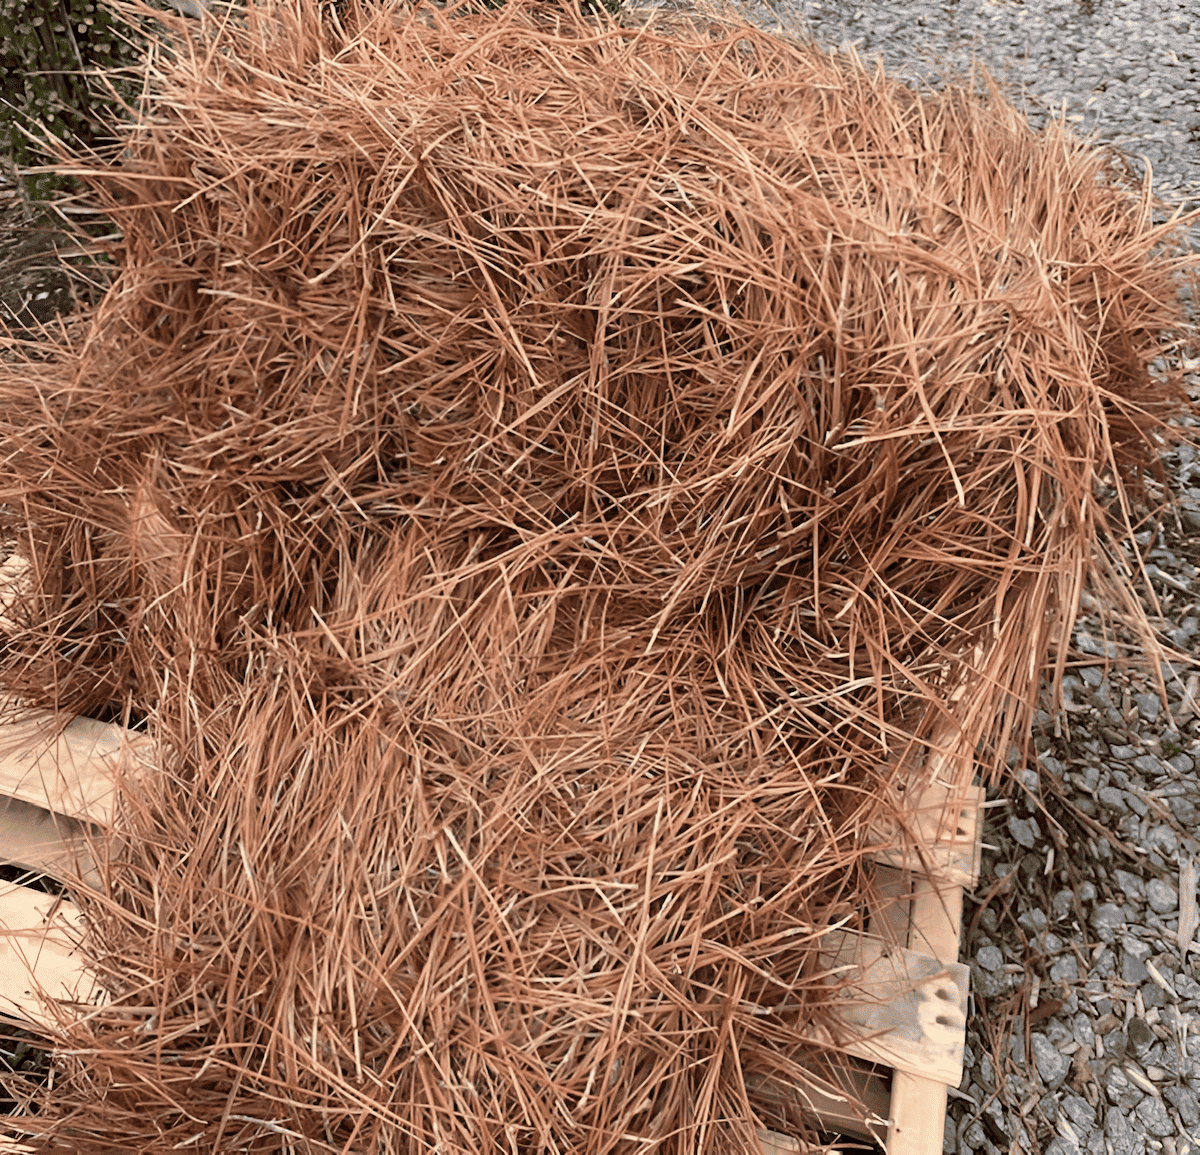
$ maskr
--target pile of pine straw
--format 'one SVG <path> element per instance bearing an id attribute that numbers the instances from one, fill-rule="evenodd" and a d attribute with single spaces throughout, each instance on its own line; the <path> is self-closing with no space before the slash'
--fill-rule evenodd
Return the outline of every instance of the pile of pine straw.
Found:
<path id="1" fill-rule="evenodd" d="M 175 23 L 146 65 L 150 100 L 115 162 L 75 165 L 119 229 L 116 282 L 96 310 L 32 348 L 11 344 L 0 378 L 0 507 L 34 574 L 3 653 L 0 689 L 37 706 L 144 722 L 158 752 L 119 783 L 119 838 L 99 841 L 103 886 L 75 888 L 106 1006 L 59 1008 L 58 1076 L 33 1119 L 39 1150 L 154 1152 L 716 1153 L 750 1151 L 756 1125 L 803 1133 L 799 1116 L 752 1093 L 762 1078 L 797 1090 L 831 1077 L 841 1037 L 818 949 L 829 926 L 860 928 L 871 905 L 870 836 L 902 813 L 915 753 L 958 718 L 957 752 L 994 775 L 1024 729 L 1055 630 L 1071 620 L 1086 585 L 1123 598 L 1114 524 L 1097 497 L 1104 478 L 1131 504 L 1163 418 L 1187 402 L 1146 366 L 1183 332 L 1174 231 L 1115 161 L 1052 126 L 1041 135 L 983 82 L 920 94 L 850 59 L 718 19 L 644 26 L 523 3 L 484 13 L 351 7 L 343 16 L 292 0 L 255 6 L 246 22 Z"/>

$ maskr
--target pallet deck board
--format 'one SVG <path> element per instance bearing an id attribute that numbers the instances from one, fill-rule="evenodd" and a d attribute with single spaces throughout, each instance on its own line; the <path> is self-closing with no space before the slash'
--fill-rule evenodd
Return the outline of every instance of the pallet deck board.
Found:
<path id="1" fill-rule="evenodd" d="M 973 890 L 978 882 L 981 848 L 978 832 L 978 815 L 985 791 L 977 786 L 958 788 L 936 780 L 923 790 L 917 805 L 912 808 L 907 830 L 903 835 L 892 827 L 873 831 L 873 840 L 882 844 L 871 853 L 874 861 L 912 871 L 916 875 L 925 874 L 946 884 Z"/>
<path id="2" fill-rule="evenodd" d="M 941 1150 L 949 1085 L 957 1086 L 959 1080 L 942 1080 L 907 1071 L 897 1071 L 893 1079 L 887 1150 L 888 1155 L 934 1155 Z M 958 957 L 962 907 L 962 890 L 956 887 L 939 890 L 930 883 L 922 883 L 911 903 L 909 942 L 920 944 L 941 958 Z"/>
<path id="3" fill-rule="evenodd" d="M 86 971 L 78 944 L 82 929 L 79 910 L 69 901 L 13 883 L 0 884 L 0 1013 L 46 1028 L 52 1027 L 53 1019 L 42 997 L 76 1003 L 90 1004 L 96 992 L 95 984 Z"/>
<path id="4" fill-rule="evenodd" d="M 846 1048 L 850 1054 L 888 1065 L 894 1069 L 926 1074 L 957 1085 L 962 1076 L 969 968 L 957 962 L 946 964 L 922 952 L 891 944 L 878 936 L 838 931 L 826 935 L 820 963 L 851 981 L 843 996 L 848 1005 L 839 1013 L 844 1025 L 857 1036 Z"/>
<path id="5" fill-rule="evenodd" d="M 819 1121 L 824 1130 L 873 1142 L 881 1146 L 885 1141 L 890 1110 L 890 1090 L 882 1075 L 872 1069 L 844 1068 L 843 1073 L 848 1094 L 843 1097 L 824 1094 L 812 1087 L 785 1087 L 776 1082 L 760 1079 L 748 1083 L 752 1096 L 775 1107 L 785 1107 L 789 1103 L 801 1103 L 805 1113 Z M 851 1104 L 850 1095 L 865 1109 L 865 1115 Z"/>
<path id="6" fill-rule="evenodd" d="M 0 855 L 5 863 L 37 874 L 45 874 L 60 880 L 67 876 L 78 875 L 93 883 L 99 880 L 87 844 L 87 828 L 79 820 L 62 815 L 57 815 L 33 804 L 13 797 L 0 795 Z"/>
<path id="7" fill-rule="evenodd" d="M 114 776 L 119 763 L 127 769 L 136 762 L 131 753 L 146 746 L 149 739 L 114 724 L 76 717 L 66 722 L 48 710 L 27 711 L 19 720 L 0 723 L 0 795 L 11 797 L 57 814 L 106 826 L 111 824 L 114 793 Z"/>
<path id="8" fill-rule="evenodd" d="M 979 871 L 981 789 L 939 780 L 936 756 L 920 797 L 901 830 L 874 831 L 872 854 L 885 903 L 867 933 L 836 931 L 827 934 L 818 960 L 832 981 L 845 986 L 841 1024 L 853 1035 L 845 1051 L 891 1069 L 890 1092 L 874 1074 L 850 1073 L 847 1084 L 878 1126 L 867 1123 L 847 1100 L 777 1087 L 754 1088 L 766 1102 L 785 1094 L 831 1130 L 878 1140 L 886 1129 L 886 1155 L 939 1155 L 949 1086 L 960 1081 L 964 1042 L 968 968 L 957 961 L 963 887 L 975 887 Z M 85 822 L 111 827 L 115 773 L 132 768 L 145 753 L 149 739 L 110 723 L 78 718 L 62 724 L 51 714 L 42 711 L 0 727 L 0 859 L 53 872 L 79 852 Z M 88 1004 L 96 994 L 77 947 L 81 918 L 72 904 L 12 883 L 0 890 L 0 1014 L 48 1026 L 47 1007 L 38 994 Z M 760 1131 L 761 1155 L 790 1155 L 801 1147 L 786 1135 Z"/>

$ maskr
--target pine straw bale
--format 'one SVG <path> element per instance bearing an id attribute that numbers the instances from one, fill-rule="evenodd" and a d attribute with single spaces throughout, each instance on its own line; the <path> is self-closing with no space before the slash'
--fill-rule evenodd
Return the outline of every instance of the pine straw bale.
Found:
<path id="1" fill-rule="evenodd" d="M 343 24 L 296 0 L 252 8 L 247 21 L 176 31 L 147 61 L 149 103 L 116 162 L 75 164 L 121 232 L 114 287 L 74 331 L 2 367 L 0 506 L 34 569 L 0 664 L 4 689 L 38 706 L 145 718 L 158 752 L 118 787 L 119 837 L 97 847 L 104 885 L 77 890 L 106 1007 L 61 1010 L 60 1076 L 34 1121 L 47 1151 L 684 1152 L 750 1151 L 756 1123 L 801 1128 L 748 1091 L 763 1077 L 800 1088 L 830 1072 L 843 1040 L 817 950 L 831 925 L 859 928 L 872 904 L 868 832 L 903 810 L 914 758 L 936 736 L 992 774 L 1023 729 L 1054 630 L 1071 621 L 1087 582 L 1125 599 L 1097 480 L 1133 491 L 1182 392 L 1146 366 L 1183 328 L 1172 224 L 1153 224 L 1151 190 L 1131 186 L 1114 160 L 1052 126 L 1039 135 L 991 89 L 918 93 L 844 58 L 723 21 L 637 29 L 521 4 L 482 14 L 352 8 Z"/>

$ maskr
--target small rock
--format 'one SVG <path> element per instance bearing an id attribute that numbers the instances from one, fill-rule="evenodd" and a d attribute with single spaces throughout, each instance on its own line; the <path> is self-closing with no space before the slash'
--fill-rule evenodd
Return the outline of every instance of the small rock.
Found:
<path id="1" fill-rule="evenodd" d="M 1022 856 L 1018 869 L 1019 875 L 1027 884 L 1033 879 L 1040 876 L 1044 873 L 1045 859 L 1040 855 L 1033 852 L 1028 852 Z"/>
<path id="2" fill-rule="evenodd" d="M 1149 975 L 1144 963 L 1134 955 L 1123 952 L 1122 956 L 1121 973 L 1122 981 L 1132 986 L 1136 986 L 1146 981 Z"/>
<path id="3" fill-rule="evenodd" d="M 1051 931 L 1047 930 L 1035 935 L 1032 945 L 1044 955 L 1056 955 L 1064 949 L 1064 943 L 1060 936 Z"/>
<path id="4" fill-rule="evenodd" d="M 984 969 L 991 972 L 996 972 L 1002 970 L 1004 963 L 1004 957 L 1002 951 L 994 945 L 987 945 L 978 950 L 975 957 L 975 962 Z"/>
<path id="5" fill-rule="evenodd" d="M 1070 1070 L 1071 1062 L 1069 1056 L 1062 1054 L 1054 1044 L 1042 1034 L 1034 1032 L 1031 1036 L 1031 1046 L 1039 1075 L 1048 1088 L 1055 1089 L 1062 1084 Z"/>
<path id="6" fill-rule="evenodd" d="M 1079 976 L 1078 962 L 1073 955 L 1065 955 L 1056 959 L 1051 966 L 1049 974 L 1051 982 L 1061 985 L 1068 985 L 1076 982 Z"/>
<path id="7" fill-rule="evenodd" d="M 1076 632 L 1075 639 L 1076 645 L 1082 652 L 1102 657 L 1117 658 L 1117 647 L 1114 642 L 1098 639 L 1086 629 L 1081 629 Z"/>
<path id="8" fill-rule="evenodd" d="M 979 1074 L 980 1080 L 983 1086 L 989 1086 L 992 1084 L 994 1071 L 991 1060 L 988 1054 L 982 1053 L 979 1059 Z"/>
<path id="9" fill-rule="evenodd" d="M 1162 1007 L 1166 1005 L 1166 994 L 1157 984 L 1152 981 L 1142 985 L 1141 992 L 1144 1006 L 1148 1009 L 1154 1007 Z"/>
<path id="10" fill-rule="evenodd" d="M 1100 940 L 1106 943 L 1111 943 L 1115 941 L 1116 931 L 1125 923 L 1123 909 L 1115 903 L 1103 903 L 1097 905 L 1093 910 L 1089 920 Z"/>
<path id="11" fill-rule="evenodd" d="M 1172 809 L 1176 819 L 1184 830 L 1194 829 L 1200 825 L 1200 808 L 1191 799 L 1184 797 L 1179 797 L 1172 800 Z"/>
<path id="12" fill-rule="evenodd" d="M 1010 816 L 1007 823 L 1008 832 L 1018 844 L 1028 850 L 1032 850 L 1041 839 L 1041 833 L 1036 821 L 1032 818 L 1027 819 L 1014 816 Z"/>
<path id="13" fill-rule="evenodd" d="M 994 1099 L 983 1108 L 982 1116 L 984 1127 L 992 1141 L 1004 1150 L 1008 1150 L 1011 1140 L 1004 1109 L 998 1100 Z"/>
<path id="14" fill-rule="evenodd" d="M 1070 1142 L 1062 1136 L 1055 1136 L 1049 1144 L 1044 1148 L 1044 1155 L 1081 1155 L 1081 1148 L 1076 1144 Z"/>
<path id="15" fill-rule="evenodd" d="M 1002 971 L 996 972 L 985 970 L 977 964 L 972 967 L 972 987 L 975 995 L 982 999 L 991 999 L 1003 997 L 1009 993 L 1013 983 L 1009 976 L 1005 975 Z"/>
<path id="16" fill-rule="evenodd" d="M 1035 935 L 1045 930 L 1048 924 L 1048 920 L 1044 911 L 1036 907 L 1025 911 L 1018 917 L 1018 925 L 1028 933 Z"/>
<path id="17" fill-rule="evenodd" d="M 980 1121 L 973 1121 L 966 1129 L 962 1138 L 963 1150 L 974 1152 L 984 1151 L 987 1141 L 986 1134 Z"/>
<path id="18" fill-rule="evenodd" d="M 1094 1050 L 1095 1044 L 1094 1028 L 1090 1017 L 1085 1012 L 1080 1012 L 1074 1015 L 1072 1022 L 1073 1036 L 1080 1044 L 1087 1054 L 1091 1054 Z"/>
<path id="19" fill-rule="evenodd" d="M 1178 908 L 1178 892 L 1170 885 L 1158 878 L 1153 878 L 1146 885 L 1147 901 L 1153 911 L 1159 914 L 1167 914 L 1174 911 Z"/>
<path id="20" fill-rule="evenodd" d="M 1105 1114 L 1105 1134 L 1111 1146 L 1112 1155 L 1145 1155 L 1146 1148 L 1144 1136 L 1136 1134 L 1120 1107 L 1109 1107 Z"/>
<path id="21" fill-rule="evenodd" d="M 1200 1124 L 1200 1098 L 1194 1090 L 1187 1086 L 1181 1085 L 1171 1085 L 1163 1088 L 1163 1094 L 1177 1112 L 1181 1121 L 1185 1126 L 1193 1128 Z"/>
<path id="22" fill-rule="evenodd" d="M 1052 901 L 1052 911 L 1056 921 L 1061 921 L 1067 918 L 1074 906 L 1074 891 L 1067 889 L 1061 889 L 1054 894 Z"/>
<path id="23" fill-rule="evenodd" d="M 1102 668 L 1093 666 L 1079 668 L 1078 673 L 1085 684 L 1094 689 L 1101 685 L 1104 676 Z"/>
<path id="24" fill-rule="evenodd" d="M 1148 722 L 1153 723 L 1158 717 L 1161 711 L 1162 705 L 1159 695 L 1151 693 L 1140 693 L 1133 696 L 1134 701 L 1142 718 Z"/>
<path id="25" fill-rule="evenodd" d="M 1105 805 L 1115 810 L 1122 811 L 1127 810 L 1126 799 L 1126 792 L 1118 788 L 1110 786 L 1100 787 L 1097 793 L 1098 800 Z"/>
<path id="26" fill-rule="evenodd" d="M 1126 803 L 1130 810 L 1140 818 L 1145 818 L 1149 811 L 1148 805 L 1135 793 L 1131 792 L 1126 792 Z"/>
<path id="27" fill-rule="evenodd" d="M 1143 1057 L 1156 1040 L 1156 1036 L 1146 1021 L 1139 1017 L 1132 1017 L 1126 1028 L 1126 1033 L 1129 1046 L 1138 1057 Z"/>
<path id="28" fill-rule="evenodd" d="M 1178 847 L 1178 839 L 1173 829 L 1166 825 L 1158 825 L 1151 828 L 1147 834 L 1146 842 L 1148 851 L 1156 851 L 1165 858 L 1173 857 Z"/>
<path id="29" fill-rule="evenodd" d="M 1138 748 L 1134 746 L 1125 744 L 1115 744 L 1110 746 L 1110 753 L 1113 758 L 1124 760 L 1131 760 L 1137 756 L 1138 752 Z"/>
<path id="30" fill-rule="evenodd" d="M 1162 1099 L 1155 1096 L 1148 1095 L 1135 1107 L 1135 1116 L 1142 1124 L 1148 1133 L 1158 1138 L 1174 1134 L 1175 1128 L 1164 1106 Z"/>
<path id="31" fill-rule="evenodd" d="M 1184 1000 L 1194 1000 L 1200 1002 L 1200 983 L 1184 972 L 1177 972 L 1174 978 L 1174 988 L 1179 997 Z"/>
<path id="32" fill-rule="evenodd" d="M 1088 1101 L 1078 1094 L 1068 1092 L 1063 1095 L 1059 1108 L 1069 1117 L 1078 1133 L 1087 1134 L 1094 1127 L 1096 1120 L 1096 1114 L 1095 1110 Z"/>
<path id="33" fill-rule="evenodd" d="M 1174 646 L 1179 649 L 1186 649 L 1190 643 L 1192 635 L 1188 631 L 1178 628 L 1174 628 L 1167 631 L 1167 636 Z M 1192 529 L 1200 529 L 1200 511 L 1185 508 L 1182 512 L 1183 519 Z"/>
<path id="34" fill-rule="evenodd" d="M 1121 948 L 1128 955 L 1142 961 L 1146 959 L 1151 953 L 1151 948 L 1149 944 L 1130 934 L 1124 934 L 1121 940 Z"/>
<path id="35" fill-rule="evenodd" d="M 1118 887 L 1127 900 L 1143 901 L 1145 895 L 1145 882 L 1140 876 L 1118 868 L 1113 873 Z"/>

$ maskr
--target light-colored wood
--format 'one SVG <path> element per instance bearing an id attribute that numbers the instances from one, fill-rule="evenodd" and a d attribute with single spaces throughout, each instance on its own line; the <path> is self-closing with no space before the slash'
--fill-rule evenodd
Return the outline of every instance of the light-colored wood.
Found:
<path id="1" fill-rule="evenodd" d="M 68 901 L 14 884 L 2 884 L 0 888 L 0 1013 L 43 1027 L 50 1027 L 54 1024 L 41 997 L 90 1004 L 96 991 L 94 982 L 86 971 L 77 945 L 81 934 L 81 920 L 78 909 Z"/>
<path id="2" fill-rule="evenodd" d="M 128 773 L 151 746 L 147 738 L 116 725 L 83 718 L 65 719 L 51 712 L 38 710 L 24 713 L 19 721 L 0 724 L 0 795 L 16 798 L 50 812 L 106 826 L 111 824 L 114 778 L 118 764 Z"/>
<path id="3" fill-rule="evenodd" d="M 875 935 L 836 932 L 827 936 L 819 957 L 832 982 L 845 983 L 840 1019 L 856 1036 L 847 1047 L 848 1053 L 904 1071 L 919 1073 L 957 1085 L 962 1073 L 969 968 L 955 961 L 946 963 L 917 951 L 896 946 Z"/>
<path id="4" fill-rule="evenodd" d="M 14 629 L 17 623 L 7 614 L 8 608 L 27 580 L 28 564 L 24 558 L 14 553 L 0 563 L 0 631 Z"/>
<path id="5" fill-rule="evenodd" d="M 903 831 L 896 825 L 883 826 L 873 830 L 870 837 L 880 847 L 871 854 L 873 860 L 971 890 L 977 886 L 980 866 L 980 829 L 984 792 L 981 787 L 954 787 L 936 780 L 923 790 L 917 803 L 906 816 Z"/>
<path id="6" fill-rule="evenodd" d="M 775 1132 L 760 1130 L 757 1134 L 762 1155 L 799 1155 L 801 1147 L 798 1141 L 794 1139 Z"/>
<path id="7" fill-rule="evenodd" d="M 81 877 L 94 885 L 99 881 L 86 841 L 84 824 L 73 818 L 53 814 L 42 808 L 15 798 L 0 796 L 0 861 L 39 874 L 46 874 L 59 879 Z"/>
<path id="8" fill-rule="evenodd" d="M 940 1073 L 897 1070 L 893 1075 L 886 1155 L 939 1155 L 942 1149 L 949 1086 L 957 1086 L 962 1076 L 945 1077 Z M 945 881 L 940 885 L 929 876 L 912 881 L 906 936 L 908 946 L 944 963 L 957 963 L 961 932 L 963 884 Z M 930 755 L 926 780 L 934 791 L 933 804 L 945 796 L 943 783 L 953 778 L 952 770 L 962 760 L 954 758 L 953 743 L 946 742 L 944 750 Z M 971 881 L 964 885 L 973 885 L 978 873 L 979 831 L 976 822 L 975 835 L 976 849 Z"/>
<path id="9" fill-rule="evenodd" d="M 948 1099 L 948 1084 L 904 1072 L 897 1072 L 893 1080 L 891 1113 L 886 1148 L 887 1155 L 938 1155 L 943 1149 L 945 1123 Z"/>
<path id="10" fill-rule="evenodd" d="M 960 1080 L 925 1077 L 909 1071 L 897 1071 L 893 1079 L 887 1148 L 888 1155 L 938 1155 L 942 1148 L 948 1085 L 957 1086 Z M 909 942 L 931 952 L 936 957 L 957 959 L 962 911 L 962 890 L 956 886 L 940 890 L 927 882 L 917 884 L 911 906 Z"/>
<path id="11" fill-rule="evenodd" d="M 881 1075 L 863 1070 L 843 1068 L 847 1098 L 836 1098 L 810 1087 L 801 1088 L 782 1085 L 778 1081 L 758 1080 L 748 1083 L 748 1088 L 755 1098 L 778 1107 L 790 1107 L 798 1109 L 818 1122 L 823 1130 L 869 1140 L 881 1146 L 885 1141 L 890 1110 L 890 1092 Z M 866 1118 L 850 1104 L 850 1096 L 865 1109 Z"/>

